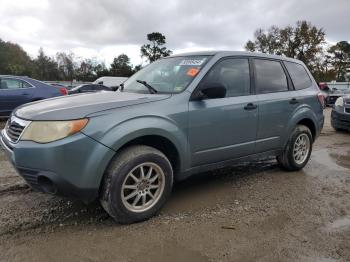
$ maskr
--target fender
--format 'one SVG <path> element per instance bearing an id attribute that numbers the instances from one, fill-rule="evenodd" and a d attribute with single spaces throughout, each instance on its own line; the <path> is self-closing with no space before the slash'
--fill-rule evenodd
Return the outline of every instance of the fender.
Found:
<path id="1" fill-rule="evenodd" d="M 188 166 L 189 162 L 187 139 L 187 134 L 185 133 L 179 128 L 177 123 L 172 119 L 157 115 L 145 115 L 141 116 L 135 116 L 135 117 L 126 119 L 109 127 L 103 132 L 103 136 L 99 136 L 99 134 L 91 134 L 88 130 L 84 130 L 84 134 L 89 136 L 106 146 L 112 149 L 116 152 L 123 146 L 129 142 L 137 138 L 149 135 L 156 136 L 160 136 L 169 140 L 174 145 L 178 152 L 180 160 L 180 169 L 183 170 Z M 89 125 L 93 130 L 96 123 Z"/>
<path id="2" fill-rule="evenodd" d="M 295 109 L 288 123 L 286 130 L 287 134 L 284 138 L 283 142 L 283 146 L 284 148 L 289 138 L 289 134 L 293 131 L 296 125 L 301 121 L 305 119 L 311 120 L 313 123 L 316 129 L 317 129 L 318 124 L 317 123 L 317 117 L 315 113 L 313 111 L 311 106 L 307 104 L 303 104 L 295 108 Z"/>

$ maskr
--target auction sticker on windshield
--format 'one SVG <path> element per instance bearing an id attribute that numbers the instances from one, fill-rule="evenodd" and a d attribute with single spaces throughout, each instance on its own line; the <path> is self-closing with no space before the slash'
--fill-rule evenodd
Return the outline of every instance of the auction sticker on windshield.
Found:
<path id="1" fill-rule="evenodd" d="M 204 59 L 186 59 L 181 61 L 179 65 L 182 66 L 199 66 L 203 64 L 206 60 L 206 58 L 202 58 Z"/>

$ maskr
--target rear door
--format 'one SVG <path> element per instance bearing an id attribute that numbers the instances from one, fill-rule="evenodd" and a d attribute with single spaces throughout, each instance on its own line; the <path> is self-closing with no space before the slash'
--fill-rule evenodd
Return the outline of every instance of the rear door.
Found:
<path id="1" fill-rule="evenodd" d="M 2 115 L 7 116 L 18 106 L 31 101 L 35 88 L 29 83 L 25 81 L 19 79 L 13 78 L 9 78 L 1 78 L 0 89 L 0 111 Z"/>
<path id="2" fill-rule="evenodd" d="M 251 93 L 251 80 L 249 60 L 246 58 L 226 58 L 216 63 L 203 79 L 197 88 L 200 88 L 202 83 L 220 83 L 225 86 L 227 90 L 226 97 L 217 99 L 207 99 L 199 101 L 189 101 L 189 141 L 192 159 L 191 158 L 192 166 L 197 166 L 226 160 L 248 155 L 254 153 L 257 125 L 257 97 Z"/>
<path id="3" fill-rule="evenodd" d="M 254 58 L 254 67 L 255 83 L 258 100 L 259 111 L 258 130 L 256 145 L 256 153 L 263 152 L 280 148 L 282 146 L 283 138 L 286 134 L 287 130 L 287 126 L 294 109 L 297 105 L 297 99 L 293 90 L 291 82 L 281 61 L 277 60 L 257 58 Z"/>

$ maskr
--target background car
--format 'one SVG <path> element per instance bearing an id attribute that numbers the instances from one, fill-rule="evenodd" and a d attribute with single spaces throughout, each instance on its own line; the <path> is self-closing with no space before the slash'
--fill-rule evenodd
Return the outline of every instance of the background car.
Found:
<path id="1" fill-rule="evenodd" d="M 84 85 L 80 85 L 76 87 L 75 87 L 68 91 L 68 94 L 72 94 L 85 93 L 90 92 L 107 91 L 111 91 L 113 90 L 109 87 L 103 85 L 95 84 L 82 84 Z"/>
<path id="2" fill-rule="evenodd" d="M 344 84 L 331 84 L 333 85 L 329 85 L 328 84 L 329 88 L 328 94 L 326 100 L 326 105 L 330 106 L 334 105 L 336 101 L 338 98 L 348 94 L 350 94 L 350 88 L 348 85 Z"/>
<path id="3" fill-rule="evenodd" d="M 129 78 L 125 77 L 113 77 L 105 76 L 97 79 L 92 83 L 94 84 L 98 84 L 110 87 L 114 87 L 118 86 L 124 82 Z"/>
<path id="4" fill-rule="evenodd" d="M 350 95 L 346 95 L 346 96 L 339 97 L 336 101 L 332 110 L 331 117 L 331 124 L 333 128 L 337 131 L 347 130 L 350 131 Z"/>
<path id="5" fill-rule="evenodd" d="M 23 104 L 44 99 L 58 96 L 67 95 L 67 89 L 63 87 L 57 87 L 46 84 L 40 81 L 23 76 L 0 75 L 0 118 L 4 118 L 8 117 L 15 108 Z"/>

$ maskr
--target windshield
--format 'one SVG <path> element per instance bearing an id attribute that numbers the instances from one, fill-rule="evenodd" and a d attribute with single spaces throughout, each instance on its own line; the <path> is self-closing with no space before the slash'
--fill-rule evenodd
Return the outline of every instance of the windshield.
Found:
<path id="1" fill-rule="evenodd" d="M 129 78 L 124 84 L 123 92 L 150 93 L 146 86 L 145 88 L 145 83 L 149 85 L 157 91 L 157 93 L 178 93 L 184 90 L 188 86 L 210 58 L 210 56 L 184 56 L 182 57 L 172 57 L 159 60 L 147 66 Z"/>

